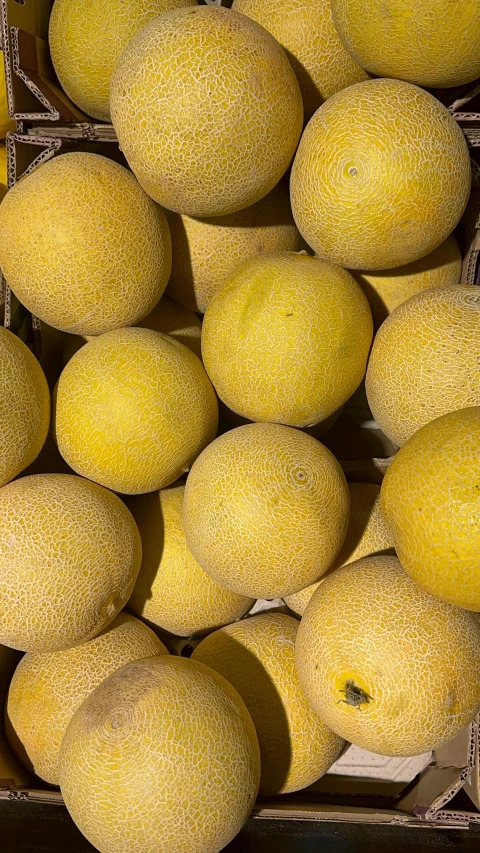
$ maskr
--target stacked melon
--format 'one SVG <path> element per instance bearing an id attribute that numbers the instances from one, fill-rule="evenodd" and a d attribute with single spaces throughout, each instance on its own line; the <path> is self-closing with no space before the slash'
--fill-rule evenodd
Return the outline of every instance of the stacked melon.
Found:
<path id="1" fill-rule="evenodd" d="M 44 370 L 26 344 L 7 329 L 0 329 L 0 643 L 26 653 L 13 675 L 6 705 L 6 734 L 15 753 L 36 778 L 59 787 L 75 822 L 100 853 L 218 853 L 241 830 L 258 795 L 277 796 L 305 788 L 327 773 L 347 742 L 387 756 L 411 756 L 439 747 L 469 725 L 480 708 L 480 330 L 480 289 L 460 282 L 463 259 L 455 233 L 469 198 L 472 172 L 464 136 L 448 110 L 423 87 L 468 84 L 479 74 L 480 3 L 453 17 L 454 33 L 441 26 L 444 3 L 391 2 L 395 24 L 385 28 L 385 3 L 353 0 L 234 0 L 232 10 L 185 0 L 88 1 L 55 0 L 50 23 L 51 54 L 60 82 L 71 99 L 93 119 L 113 120 L 123 163 L 84 150 L 57 155 L 17 183 L 0 206 L 0 266 L 13 293 L 42 322 Z M 355 424 L 371 423 L 398 449 L 383 482 L 348 482 L 345 473 L 354 470 Z M 256 600 L 284 599 L 284 611 L 250 615 Z"/>

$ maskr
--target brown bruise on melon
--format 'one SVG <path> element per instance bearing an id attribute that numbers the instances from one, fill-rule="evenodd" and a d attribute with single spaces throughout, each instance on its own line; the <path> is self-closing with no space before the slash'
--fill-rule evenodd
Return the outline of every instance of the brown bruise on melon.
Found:
<path id="1" fill-rule="evenodd" d="M 268 32 L 246 16 L 221 8 L 209 6 L 166 13 L 147 26 L 132 39 L 116 67 L 111 86 L 111 109 L 113 123 L 123 151 L 133 171 L 146 192 L 166 208 L 191 216 L 223 216 L 251 205 L 267 194 L 278 182 L 290 164 L 302 130 L 303 106 L 297 80 L 285 53 Z"/>

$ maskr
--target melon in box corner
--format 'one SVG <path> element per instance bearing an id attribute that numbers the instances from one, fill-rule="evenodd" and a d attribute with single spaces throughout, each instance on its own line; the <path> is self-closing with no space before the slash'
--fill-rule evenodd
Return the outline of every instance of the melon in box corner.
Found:
<path id="1" fill-rule="evenodd" d="M 366 69 L 378 76 L 398 78 L 426 87 L 442 88 L 458 86 L 472 82 L 480 75 L 480 0 L 386 0 L 332 0 L 333 19 L 340 38 L 349 54 Z"/>
<path id="2" fill-rule="evenodd" d="M 161 655 L 127 664 L 99 685 L 76 712 L 63 739 L 60 756 L 60 786 L 67 807 L 74 821 L 90 842 L 103 853 L 219 853 L 241 829 L 248 818 L 257 794 L 260 775 L 259 746 L 252 720 L 239 694 L 222 676 L 200 663 L 178 657 Z"/>
<path id="3" fill-rule="evenodd" d="M 8 283 L 21 303 L 36 316 L 55 328 L 72 333 L 94 335 L 138 322 L 152 310 L 165 290 L 171 268 L 171 238 L 164 213 L 143 191 L 129 170 L 107 158 L 93 153 L 73 152 L 60 155 L 40 166 L 11 189 L 0 206 L 0 265 Z"/>
<path id="4" fill-rule="evenodd" d="M 129 40 L 151 20 L 164 12 L 197 5 L 197 0 L 80 0 L 55 0 L 49 22 L 49 46 L 55 70 L 63 89 L 73 102 L 91 117 L 110 122 L 110 82 L 116 63 Z"/>
<path id="5" fill-rule="evenodd" d="M 398 80 L 378 79 L 356 84 L 332 96 L 317 112 L 308 124 L 299 145 L 291 172 L 291 198 L 294 217 L 301 234 L 317 255 L 347 268 L 371 270 L 391 268 L 410 263 L 430 253 L 446 239 L 459 222 L 469 198 L 471 183 L 470 158 L 465 138 L 458 124 L 446 108 L 430 94 L 415 86 Z"/>
<path id="6" fill-rule="evenodd" d="M 223 216 L 249 206 L 267 194 L 278 182 L 290 164 L 302 130 L 303 106 L 297 80 L 286 55 L 276 40 L 262 27 L 248 17 L 221 7 L 210 5 L 168 12 L 154 20 L 132 39 L 122 54 L 113 75 L 111 89 L 111 109 L 112 119 L 123 153 L 145 191 L 166 208 L 192 216 Z"/>

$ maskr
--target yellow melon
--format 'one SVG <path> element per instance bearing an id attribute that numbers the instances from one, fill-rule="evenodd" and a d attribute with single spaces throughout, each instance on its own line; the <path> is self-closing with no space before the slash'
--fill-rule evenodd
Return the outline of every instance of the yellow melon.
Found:
<path id="1" fill-rule="evenodd" d="M 408 298 L 424 290 L 434 287 L 448 285 L 455 285 L 460 283 L 462 267 L 462 257 L 458 243 L 454 235 L 450 235 L 439 247 L 425 257 L 412 263 L 389 270 L 380 270 L 372 272 L 352 271 L 352 273 L 364 291 L 370 306 L 375 326 L 379 327 L 390 313 Z"/>
<path id="2" fill-rule="evenodd" d="M 387 756 L 411 756 L 436 748 L 452 739 L 473 720 L 480 707 L 480 622 L 475 615 L 445 603 L 422 589 L 406 574 L 395 556 L 372 556 L 339 569 L 326 578 L 311 600 L 300 624 L 296 644 L 296 659 L 300 683 L 313 708 L 333 731 L 361 748 Z"/>
<path id="3" fill-rule="evenodd" d="M 232 9 L 251 17 L 271 33 L 285 49 L 294 69 L 302 94 L 306 120 L 308 120 L 324 101 L 337 92 L 350 85 L 368 79 L 368 74 L 352 58 L 342 45 L 333 22 L 329 0 L 285 0 L 281 3 L 270 0 L 234 0 Z"/>
<path id="4" fill-rule="evenodd" d="M 176 302 L 195 311 L 204 313 L 210 300 L 218 292 L 238 263 L 264 252 L 277 251 L 295 251 L 300 248 L 300 236 L 293 220 L 287 188 L 281 182 L 265 197 L 250 207 L 224 217 L 200 219 L 170 212 L 168 216 L 172 239 L 173 258 L 172 273 L 166 290 Z"/>
<path id="5" fill-rule="evenodd" d="M 202 333 L 202 354 L 206 370 L 220 398 L 230 409 L 253 421 L 279 422 L 299 427 L 309 426 L 324 420 L 336 411 L 353 393 L 363 378 L 372 337 L 372 320 L 367 301 L 361 289 L 347 271 L 302 253 L 269 253 L 250 259 L 237 267 L 209 305 L 205 314 Z"/>
<path id="6" fill-rule="evenodd" d="M 423 86 L 440 88 L 458 86 L 471 82 L 480 76 L 480 4 L 479 0 L 422 0 L 362 0 L 332 0 L 333 19 L 340 38 L 351 56 L 364 67 L 378 76 L 398 78 Z"/>
<path id="7" fill-rule="evenodd" d="M 64 649 L 92 638 L 111 622 L 130 597 L 141 563 L 141 542 L 137 527 L 130 512 L 118 497 L 100 486 L 76 476 L 64 474 L 40 474 L 21 478 L 0 489 L 0 643 L 28 652 L 49 652 Z"/>
<path id="8" fill-rule="evenodd" d="M 2 201 L 6 194 L 8 190 L 8 180 L 7 157 L 6 144 L 0 144 L 0 202 Z"/>
<path id="9" fill-rule="evenodd" d="M 392 534 L 380 506 L 380 486 L 372 483 L 360 483 L 354 482 L 348 484 L 350 499 L 350 518 L 344 543 L 338 557 L 332 565 L 329 572 L 355 561 L 361 558 L 393 549 L 394 545 Z M 302 617 L 311 598 L 323 579 L 290 596 L 285 597 L 285 603 L 296 613 Z"/>
<path id="10" fill-rule="evenodd" d="M 430 592 L 450 603 L 469 610 L 480 611 L 480 405 L 451 412 L 429 423 L 415 433 L 399 451 L 386 474 L 381 495 L 382 507 L 392 531 L 398 555 L 404 568 L 416 582 Z"/>
<path id="11" fill-rule="evenodd" d="M 127 169 L 104 157 L 91 153 L 73 152 L 61 155 L 44 164 L 10 190 L 0 208 L 0 264 L 8 282 L 18 298 L 31 312 L 52 326 L 73 333 L 95 335 L 123 326 L 135 324 L 153 309 L 165 289 L 171 269 L 171 240 L 165 215 L 143 191 L 134 177 Z"/>
<path id="12" fill-rule="evenodd" d="M 39 454 L 47 436 L 50 419 L 50 394 L 44 374 L 37 360 L 25 343 L 7 329 L 0 327 L 0 432 L 1 436 L 0 451 L 0 486 L 5 485 L 31 464 Z"/>
<path id="13" fill-rule="evenodd" d="M 106 630 L 93 639 L 69 649 L 50 653 L 25 655 L 17 667 L 10 685 L 6 707 L 6 734 L 11 747 L 27 768 L 49 784 L 58 785 L 58 759 L 62 740 L 73 714 L 92 691 L 107 677 L 130 661 L 168 652 L 164 645 L 148 627 L 132 616 L 121 612 Z"/>
<path id="14" fill-rule="evenodd" d="M 179 636 L 187 637 L 196 633 L 202 633 L 235 621 L 244 615 L 254 605 L 254 599 L 231 592 L 218 584 L 201 569 L 188 548 L 183 530 L 182 509 L 185 487 L 181 485 L 136 498 L 128 503 L 139 528 L 143 548 L 142 565 L 128 606 L 130 610 L 153 625 Z"/>
<path id="15" fill-rule="evenodd" d="M 421 427 L 448 412 L 480 404 L 480 364 L 478 358 L 480 343 L 480 289 L 474 286 L 457 285 L 430 289 L 412 297 L 397 308 L 383 324 L 376 336 L 370 357 L 366 378 L 366 389 L 369 403 L 374 416 L 382 431 L 400 447 Z"/>
<path id="16" fill-rule="evenodd" d="M 7 89 L 6 85 L 5 68 L 5 60 L 3 51 L 0 50 L 0 139 L 5 139 L 7 133 L 15 131 L 17 122 L 9 117 Z"/>
<path id="17" fill-rule="evenodd" d="M 302 99 L 295 75 L 283 50 L 268 32 L 246 16 L 213 5 L 164 13 L 132 38 L 117 64 L 111 84 L 111 114 L 121 147 L 132 169 L 145 191 L 166 208 L 192 216 L 223 216 L 251 205 L 272 190 L 289 166 L 301 133 L 303 118 Z"/>
<path id="18" fill-rule="evenodd" d="M 202 324 L 200 319 L 194 312 L 180 306 L 167 296 L 163 295 L 153 310 L 142 320 L 136 324 L 141 328 L 152 329 L 171 336 L 186 346 L 201 359 L 201 332 Z M 59 333 L 59 338 L 52 341 L 52 333 L 56 331 L 42 323 L 42 363 L 45 364 L 45 358 L 51 359 L 58 372 L 55 381 L 65 365 L 83 345 L 96 337 L 88 335 L 81 336 Z M 45 352 L 44 343 L 46 339 L 47 352 Z"/>
<path id="19" fill-rule="evenodd" d="M 408 83 L 396 80 L 378 79 L 356 84 L 331 97 L 317 112 L 305 130 L 294 161 L 291 177 L 291 198 L 294 217 L 301 234 L 318 255 L 348 268 L 372 270 L 397 267 L 422 258 L 442 243 L 457 225 L 468 201 L 471 182 L 470 159 L 464 135 L 449 111 L 430 94 Z"/>
<path id="20" fill-rule="evenodd" d="M 339 552 L 345 538 L 349 512 L 348 488 L 341 468 L 331 453 L 317 440 L 292 428 L 276 424 L 250 424 L 230 431 L 216 439 L 196 460 L 187 479 L 183 512 L 184 528 L 188 546 L 203 569 L 222 585 L 238 593 L 256 598 L 271 599 L 291 594 L 304 588 L 325 573 Z"/>
<path id="21" fill-rule="evenodd" d="M 215 394 L 199 359 L 185 346 L 167 335 L 147 329 L 132 328 L 114 331 L 92 340 L 78 351 L 63 370 L 57 388 L 54 417 L 54 427 L 59 449 L 66 462 L 78 473 L 116 491 L 131 494 L 150 492 L 168 485 L 189 469 L 195 458 L 215 436 L 218 423 L 218 409 Z"/>
<path id="22" fill-rule="evenodd" d="M 74 0 L 55 0 L 49 22 L 49 46 L 55 70 L 63 89 L 73 102 L 91 117 L 110 122 L 110 81 L 117 62 L 124 48 L 133 36 L 150 21 L 162 13 L 175 9 L 196 6 L 198 0 L 107 0 L 83 0 L 80 4 Z"/>
<path id="23" fill-rule="evenodd" d="M 338 757 L 345 742 L 330 730 L 310 707 L 300 687 L 295 664 L 295 640 L 298 628 L 298 621 L 285 614 L 265 613 L 220 629 L 207 637 L 196 648 L 191 658 L 205 664 L 228 680 L 239 693 L 251 715 L 259 740 L 261 759 L 260 795 L 272 795 L 294 792 L 310 785 L 322 776 Z"/>
<path id="24" fill-rule="evenodd" d="M 247 819 L 256 797 L 260 774 L 259 747 L 252 720 L 241 698 L 231 685 L 213 670 L 195 661 L 163 655 L 128 664 L 104 681 L 86 700 L 73 717 L 63 741 L 60 756 L 60 781 L 62 794 L 73 820 L 91 843 L 102 853 L 133 853 L 218 853 L 240 830 Z"/>

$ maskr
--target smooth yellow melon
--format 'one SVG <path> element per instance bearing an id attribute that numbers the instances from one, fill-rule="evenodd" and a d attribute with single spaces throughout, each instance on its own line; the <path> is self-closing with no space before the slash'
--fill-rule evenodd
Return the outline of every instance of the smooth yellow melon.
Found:
<path id="1" fill-rule="evenodd" d="M 430 289 L 412 297 L 397 308 L 386 320 L 375 337 L 366 374 L 366 388 L 369 404 L 375 419 L 384 433 L 399 446 L 403 445 L 419 428 L 443 414 L 470 406 L 480 405 L 480 363 L 478 357 L 480 346 L 480 289 L 469 284 Z"/>
<path id="2" fill-rule="evenodd" d="M 354 482 L 348 484 L 350 499 L 350 518 L 344 543 L 340 552 L 329 571 L 334 570 L 364 557 L 384 552 L 394 548 L 393 537 L 380 506 L 380 486 L 372 483 L 364 483 Z M 295 612 L 302 617 L 312 596 L 323 579 L 290 596 L 285 596 L 285 603 Z"/>
<path id="3" fill-rule="evenodd" d="M 267 194 L 278 182 L 290 164 L 302 130 L 303 106 L 297 80 L 286 55 L 275 39 L 263 28 L 245 16 L 217 6 L 202 6 L 163 14 L 153 21 L 132 39 L 117 64 L 111 84 L 111 114 L 121 147 L 133 171 L 146 192 L 166 208 L 192 216 L 223 216 L 249 206 Z"/>
<path id="4" fill-rule="evenodd" d="M 259 740 L 261 759 L 260 794 L 265 796 L 294 792 L 310 785 L 327 772 L 342 750 L 344 741 L 331 731 L 311 708 L 300 687 L 295 664 L 295 640 L 298 628 L 298 621 L 285 614 L 265 613 L 222 628 L 205 638 L 194 650 L 192 659 L 209 666 L 229 681 L 238 691 L 251 715 Z"/>
<path id="5" fill-rule="evenodd" d="M 130 661 L 168 653 L 164 645 L 148 627 L 132 616 L 121 612 L 111 624 L 97 637 L 70 649 L 50 653 L 25 655 L 17 667 L 10 685 L 6 707 L 6 733 L 11 747 L 27 768 L 49 784 L 58 785 L 58 759 L 62 740 L 73 714 L 92 691 L 106 678 Z"/>
<path id="6" fill-rule="evenodd" d="M 239 695 L 229 683 L 214 671 L 195 661 L 163 655 L 128 664 L 104 681 L 86 700 L 73 717 L 63 741 L 60 756 L 60 784 L 66 805 L 74 821 L 90 842 L 102 853 L 217 853 L 241 830 L 256 799 L 260 775 L 260 760 L 258 742 L 250 715 Z"/>
<path id="7" fill-rule="evenodd" d="M 332 95 L 350 85 L 368 79 L 368 75 L 362 67 L 356 63 L 342 45 L 334 25 L 329 0 L 283 0 L 282 4 L 274 0 L 234 0 L 232 9 L 251 17 L 271 33 L 285 49 L 293 67 L 299 83 L 304 105 L 305 119 L 309 120 L 322 103 Z"/>
<path id="8" fill-rule="evenodd" d="M 193 465 L 187 480 L 183 512 L 184 529 L 188 546 L 203 569 L 222 585 L 235 592 L 256 598 L 271 599 L 291 594 L 311 584 L 327 571 L 339 552 L 346 534 L 349 511 L 349 496 L 344 474 L 333 456 L 319 441 L 297 430 L 279 424 L 251 424 L 226 432 L 206 448 Z"/>
<path id="9" fill-rule="evenodd" d="M 63 89 L 73 102 L 91 117 L 110 122 L 110 82 L 117 62 L 123 50 L 134 35 L 148 23 L 162 13 L 175 9 L 196 6 L 198 0 L 84 0 L 80 3 L 75 0 L 55 0 L 49 22 L 49 46 L 55 70 Z"/>
<path id="10" fill-rule="evenodd" d="M 332 0 L 333 19 L 340 38 L 349 54 L 364 67 L 378 76 L 398 78 L 423 86 L 440 88 L 458 86 L 469 83 L 480 76 L 480 0 L 426 0 L 344 0 Z"/>
<path id="11" fill-rule="evenodd" d="M 141 540 L 133 517 L 119 497 L 94 483 L 69 474 L 40 474 L 21 478 L 0 489 L 0 642 L 7 646 L 34 653 L 58 651 L 91 639 L 107 626 L 128 601 L 139 570 L 141 559 Z"/>
<path id="12" fill-rule="evenodd" d="M 182 510 L 185 487 L 180 485 L 136 498 L 128 503 L 139 528 L 143 547 L 142 565 L 128 607 L 133 613 L 157 627 L 179 636 L 189 637 L 193 634 L 202 633 L 235 621 L 244 615 L 254 605 L 254 599 L 231 592 L 218 584 L 199 566 L 187 546 L 183 529 Z"/>
<path id="13" fill-rule="evenodd" d="M 7 157 L 6 144 L 0 144 L 0 202 L 2 201 L 6 194 L 8 190 L 8 180 Z"/>
<path id="14" fill-rule="evenodd" d="M 468 201 L 471 182 L 470 158 L 464 135 L 449 111 L 430 94 L 408 83 L 396 80 L 378 79 L 356 84 L 333 96 L 317 112 L 305 130 L 294 161 L 291 177 L 291 198 L 294 217 L 301 234 L 318 255 L 348 268 L 372 270 L 397 267 L 424 257 L 442 243 L 457 225 Z"/>
<path id="15" fill-rule="evenodd" d="M 215 436 L 218 424 L 218 408 L 214 392 L 200 360 L 185 346 L 167 335 L 147 329 L 132 328 L 108 333 L 89 342 L 76 353 L 64 369 L 58 382 L 54 418 L 54 427 L 59 449 L 66 462 L 78 473 L 116 491 L 128 494 L 138 494 L 157 490 L 171 483 L 188 470 L 196 457 Z"/>
<path id="16" fill-rule="evenodd" d="M 9 117 L 7 89 L 6 85 L 4 53 L 0 49 L 0 139 L 5 139 L 8 132 L 14 132 L 16 128 L 16 122 Z"/>
<path id="17" fill-rule="evenodd" d="M 366 750 L 388 756 L 410 756 L 437 748 L 459 734 L 474 718 L 480 707 L 480 622 L 475 615 L 447 604 L 420 588 L 404 571 L 396 556 L 373 556 L 354 562 L 332 573 L 316 591 L 301 621 L 296 642 L 296 659 L 300 683 L 315 712 L 340 736 Z"/>
<path id="18" fill-rule="evenodd" d="M 201 219 L 170 212 L 168 218 L 172 239 L 173 258 L 172 271 L 167 291 L 176 302 L 192 310 L 204 313 L 212 297 L 216 294 L 239 263 L 264 252 L 279 251 L 297 251 L 300 247 L 300 236 L 293 220 L 287 187 L 280 183 L 265 197 L 251 206 L 228 216 Z"/>
<path id="19" fill-rule="evenodd" d="M 45 376 L 36 358 L 22 340 L 5 328 L 0 327 L 0 486 L 5 485 L 31 464 L 39 454 L 47 436 L 50 419 L 50 395 Z"/>
<path id="20" fill-rule="evenodd" d="M 310 426 L 328 418 L 353 394 L 363 378 L 372 338 L 372 319 L 368 303 L 361 289 L 348 272 L 331 264 L 301 253 L 269 253 L 251 259 L 238 266 L 207 307 L 202 330 L 202 354 L 206 370 L 220 398 L 230 409 L 251 420 L 277 422 L 299 427 Z"/>
<path id="21" fill-rule="evenodd" d="M 0 264 L 7 281 L 18 298 L 31 312 L 50 325 L 72 333 L 94 335 L 127 325 L 134 325 L 153 309 L 165 289 L 171 269 L 171 239 L 165 215 L 142 190 L 135 178 L 128 170 L 105 157 L 90 153 L 74 152 L 61 155 L 42 165 L 12 188 L 0 206 Z"/>
<path id="22" fill-rule="evenodd" d="M 368 299 L 375 325 L 378 328 L 388 315 L 404 301 L 417 293 L 433 287 L 460 284 L 462 268 L 462 257 L 458 243 L 453 233 L 436 249 L 425 257 L 412 263 L 389 270 L 380 270 L 372 272 L 360 271 L 351 271 L 364 291 Z"/>
<path id="23" fill-rule="evenodd" d="M 392 531 L 398 555 L 405 569 L 415 581 L 431 593 L 448 602 L 469 610 L 480 611 L 480 405 L 449 413 L 429 423 L 416 432 L 399 451 L 388 470 L 382 487 L 381 498 L 382 507 Z"/>
<path id="24" fill-rule="evenodd" d="M 141 328 L 146 328 L 155 330 L 171 336 L 186 346 L 201 359 L 201 333 L 202 323 L 200 319 L 194 312 L 180 306 L 164 294 L 155 307 L 147 316 L 137 324 Z M 61 370 L 83 345 L 97 336 L 64 335 L 54 341 L 52 347 L 48 347 L 54 330 L 42 323 L 42 363 L 46 356 L 43 345 L 47 338 L 48 356 L 52 359 L 58 371 L 57 380 Z M 60 360 L 60 368 L 57 366 Z"/>

